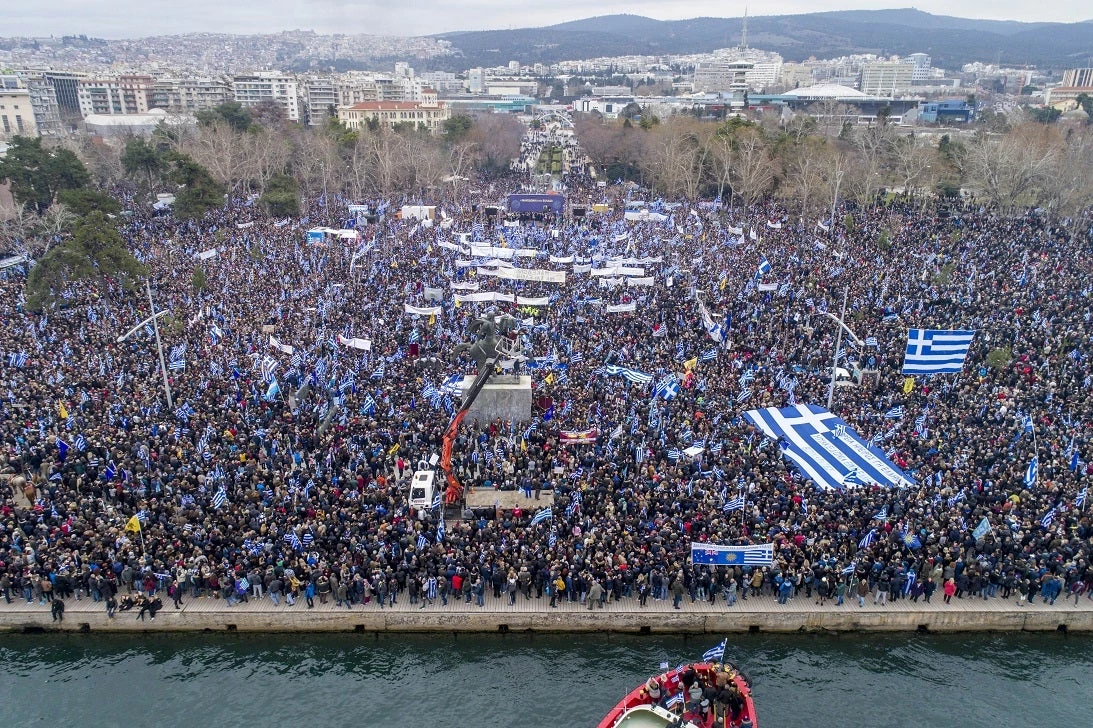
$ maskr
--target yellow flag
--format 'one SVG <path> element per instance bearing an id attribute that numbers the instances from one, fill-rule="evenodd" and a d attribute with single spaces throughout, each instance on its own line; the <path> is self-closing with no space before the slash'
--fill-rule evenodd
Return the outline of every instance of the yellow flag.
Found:
<path id="1" fill-rule="evenodd" d="M 63 401 L 58 403 L 59 412 L 61 419 L 68 419 L 68 412 Z"/>
<path id="2" fill-rule="evenodd" d="M 690 371 L 694 369 L 697 365 L 698 361 L 698 357 L 693 357 L 693 358 L 684 362 L 684 367 L 686 371 Z"/>
<path id="3" fill-rule="evenodd" d="M 526 441 L 525 439 L 521 439 L 521 448 L 522 452 L 527 452 L 527 446 Z"/>
<path id="4" fill-rule="evenodd" d="M 455 309 L 456 308 L 460 308 L 461 306 L 462 305 L 460 301 L 456 300 L 454 304 Z"/>
<path id="5" fill-rule="evenodd" d="M 554 383 L 554 377 L 553 373 L 549 373 L 545 379 L 545 383 L 549 385 L 555 384 Z"/>
<path id="6" fill-rule="evenodd" d="M 722 291 L 725 289 L 727 282 L 727 278 L 722 278 L 720 282 L 719 286 Z"/>
<path id="7" fill-rule="evenodd" d="M 431 325 L 435 325 L 436 321 L 436 317 L 435 314 L 431 314 L 428 320 L 428 324 Z"/>
<path id="8" fill-rule="evenodd" d="M 399 443 L 395 443 L 389 450 L 387 454 L 389 455 L 393 455 L 397 453 L 398 452 L 400 448 L 400 444 Z"/>
<path id="9" fill-rule="evenodd" d="M 903 388 L 904 395 L 911 393 L 914 387 L 914 381 L 913 377 L 906 377 L 904 381 Z"/>
<path id="10" fill-rule="evenodd" d="M 499 234 L 500 244 L 502 248 L 507 247 L 506 241 L 504 236 L 503 233 Z"/>
<path id="11" fill-rule="evenodd" d="M 140 532 L 141 528 L 139 518 L 135 515 L 130 518 L 125 527 L 125 531 L 136 532 Z"/>

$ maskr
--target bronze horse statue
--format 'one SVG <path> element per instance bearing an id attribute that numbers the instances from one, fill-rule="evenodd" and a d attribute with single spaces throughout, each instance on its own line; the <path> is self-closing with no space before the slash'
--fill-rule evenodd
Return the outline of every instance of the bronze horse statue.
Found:
<path id="1" fill-rule="evenodd" d="M 468 332 L 477 339 L 474 343 L 463 343 L 456 346 L 455 351 L 456 355 L 466 354 L 475 361 L 480 373 L 488 361 L 498 357 L 498 345 L 501 338 L 518 329 L 519 321 L 509 314 L 497 315 L 493 308 L 482 316 L 473 320 L 469 325 Z"/>

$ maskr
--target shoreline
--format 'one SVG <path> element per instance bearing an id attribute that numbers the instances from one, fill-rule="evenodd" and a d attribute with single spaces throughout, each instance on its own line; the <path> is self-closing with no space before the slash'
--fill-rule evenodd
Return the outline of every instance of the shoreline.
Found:
<path id="1" fill-rule="evenodd" d="M 357 604 L 351 609 L 318 603 L 310 610 L 301 598 L 295 606 L 273 605 L 268 598 L 228 607 L 221 598 L 187 599 L 178 611 L 168 599 L 155 620 L 138 621 L 136 611 L 118 612 L 113 620 L 107 617 L 103 602 L 67 599 L 63 623 L 52 621 L 49 605 L 28 604 L 21 598 L 9 604 L 0 601 L 0 632 L 229 632 L 270 633 L 300 632 L 483 633 L 601 633 L 660 634 L 768 632 L 774 633 L 957 632 L 1093 632 L 1093 600 L 1082 597 L 1076 607 L 1071 600 L 1050 605 L 1039 602 L 1018 606 L 1015 600 L 964 598 L 949 605 L 913 603 L 905 599 L 885 605 L 858 607 L 856 599 L 841 606 L 817 606 L 812 598 L 800 597 L 788 605 L 778 605 L 774 596 L 752 597 L 729 608 L 724 602 L 691 604 L 687 599 L 679 611 L 672 608 L 670 600 L 640 607 L 636 600 L 626 600 L 589 611 L 586 607 L 566 602 L 551 610 L 546 598 L 526 600 L 521 596 L 513 607 L 506 600 L 487 597 L 485 607 L 449 600 L 448 606 L 437 604 L 421 609 L 403 599 L 392 608 Z"/>

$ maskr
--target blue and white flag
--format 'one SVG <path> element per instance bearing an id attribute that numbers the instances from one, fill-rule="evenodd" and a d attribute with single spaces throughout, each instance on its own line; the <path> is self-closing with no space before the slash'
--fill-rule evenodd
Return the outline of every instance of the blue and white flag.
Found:
<path id="1" fill-rule="evenodd" d="M 854 469 L 863 481 L 891 487 L 910 486 L 916 484 L 886 457 L 878 448 L 869 445 L 842 420 L 823 408 L 813 405 L 796 405 L 782 409 L 770 408 L 745 411 L 744 417 L 770 438 L 780 442 L 783 455 L 791 461 L 805 477 L 810 479 L 821 488 L 843 490 L 846 478 Z M 835 437 L 836 428 L 842 436 Z"/>
<path id="2" fill-rule="evenodd" d="M 667 401 L 675 398 L 680 393 L 680 381 L 678 375 L 674 373 L 670 373 L 659 381 L 654 389 L 654 397 L 661 396 Z"/>
<path id="3" fill-rule="evenodd" d="M 722 507 L 723 512 L 731 512 L 735 510 L 743 510 L 746 505 L 746 497 L 741 494 L 734 498 L 727 501 Z"/>
<path id="4" fill-rule="evenodd" d="M 73 444 L 76 450 L 79 452 L 86 450 L 87 444 L 86 437 L 82 434 L 78 434 L 75 439 Z"/>
<path id="5" fill-rule="evenodd" d="M 1087 496 L 1088 486 L 1079 491 L 1076 497 L 1075 502 L 1075 507 L 1083 509 L 1086 502 Z"/>
<path id="6" fill-rule="evenodd" d="M 419 551 L 423 551 L 426 547 L 428 545 L 428 541 L 423 533 L 419 533 L 416 543 L 417 549 Z"/>
<path id="7" fill-rule="evenodd" d="M 890 419 L 901 419 L 904 415 L 904 410 L 903 406 L 898 406 L 892 408 L 885 413 L 885 418 Z"/>
<path id="8" fill-rule="evenodd" d="M 699 356 L 699 362 L 707 362 L 716 359 L 718 354 L 718 351 L 716 347 L 712 347 L 704 352 Z"/>
<path id="9" fill-rule="evenodd" d="M 1056 515 L 1057 511 L 1057 507 L 1052 507 L 1040 520 L 1041 526 L 1046 529 L 1050 526 L 1054 519 Z"/>
<path id="10" fill-rule="evenodd" d="M 28 357 L 26 353 L 22 352 L 13 352 L 8 355 L 8 365 L 12 367 L 19 368 L 25 367 Z"/>
<path id="11" fill-rule="evenodd" d="M 1038 456 L 1034 456 L 1030 462 L 1027 469 L 1024 480 L 1026 486 L 1031 488 L 1036 486 L 1038 475 Z"/>
<path id="12" fill-rule="evenodd" d="M 774 543 L 752 545 L 730 546 L 692 542 L 691 549 L 693 564 L 722 565 L 752 565 L 769 566 L 773 561 Z"/>
<path id="13" fill-rule="evenodd" d="M 442 494 L 439 492 L 435 494 L 435 495 L 431 505 L 431 509 L 436 509 L 441 507 L 442 503 Z"/>
<path id="14" fill-rule="evenodd" d="M 975 330 L 945 330 L 909 329 L 905 354 L 905 360 L 902 373 L 914 375 L 918 374 L 925 375 L 960 372 L 975 334 Z"/>
<path id="15" fill-rule="evenodd" d="M 648 374 L 624 367 L 613 365 L 606 365 L 603 369 L 605 374 L 612 375 L 622 376 L 629 381 L 636 384 L 648 384 L 652 381 L 653 376 Z"/>
<path id="16" fill-rule="evenodd" d="M 531 519 L 530 526 L 534 526 L 546 520 L 552 520 L 552 507 L 548 507 L 535 514 L 535 516 Z"/>
<path id="17" fill-rule="evenodd" d="M 727 638 L 722 640 L 719 644 L 707 650 L 703 655 L 703 662 L 718 662 L 722 660 L 726 649 Z"/>
<path id="18" fill-rule="evenodd" d="M 876 337 L 869 336 L 864 341 L 865 346 L 876 347 L 878 346 L 878 341 Z"/>
<path id="19" fill-rule="evenodd" d="M 859 548 L 864 549 L 869 548 L 874 542 L 876 538 L 876 529 L 870 529 L 868 533 L 863 537 L 859 543 Z"/>
<path id="20" fill-rule="evenodd" d="M 212 501 L 212 506 L 214 509 L 218 509 L 228 502 L 228 498 L 225 487 L 221 486 L 216 492 Z"/>
<path id="21" fill-rule="evenodd" d="M 772 268 L 771 265 L 765 256 L 763 256 L 759 264 L 758 268 L 757 275 L 761 276 L 766 274 L 770 272 Z"/>

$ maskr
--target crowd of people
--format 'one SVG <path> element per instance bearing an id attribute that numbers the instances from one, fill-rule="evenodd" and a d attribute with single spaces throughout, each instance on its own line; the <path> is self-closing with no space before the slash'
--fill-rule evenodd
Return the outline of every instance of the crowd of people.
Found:
<path id="1" fill-rule="evenodd" d="M 180 605 L 199 597 L 380 609 L 404 600 L 421 608 L 456 600 L 483 606 L 485 596 L 601 606 L 622 599 L 732 604 L 761 594 L 861 606 L 894 600 L 1009 599 L 1017 603 L 1088 598 L 1093 527 L 1084 502 L 1093 407 L 1091 217 L 1061 221 L 1035 210 L 1012 216 L 966 204 L 843 203 L 831 232 L 769 201 L 747 209 L 665 203 L 668 220 L 624 221 L 627 187 L 568 179 L 569 202 L 607 202 L 613 212 L 512 227 L 480 211 L 519 186 L 515 175 L 420 199 L 370 201 L 377 222 L 355 221 L 361 238 L 307 244 L 308 227 L 346 225 L 347 206 L 333 196 L 312 200 L 301 219 L 274 220 L 243 199 L 193 222 L 155 215 L 127 197 L 121 232 L 150 273 L 171 394 L 169 407 L 150 324 L 119 344 L 119 336 L 151 315 L 147 297 L 110 278 L 71 285 L 42 313 L 25 309 L 25 274 L 12 268 L 0 282 L 4 335 L 0 368 L 0 442 L 6 474 L 0 497 L 0 587 L 5 599 L 44 604 L 74 595 L 103 601 L 112 614 L 121 598 Z M 452 354 L 471 321 L 493 305 L 518 317 L 524 361 L 513 367 L 532 376 L 536 406 L 530 422 L 468 423 L 453 447 L 453 471 L 468 488 L 548 492 L 553 498 L 549 519 L 530 496 L 519 510 L 410 509 L 406 488 L 414 470 L 436 452 L 460 398 L 444 384 L 475 365 Z M 837 312 L 846 290 L 848 325 L 876 346 L 844 346 L 841 367 L 876 370 L 877 378 L 836 388 L 832 410 L 908 474 L 913 486 L 819 489 L 741 416 L 746 409 L 825 402 L 838 327 L 819 311 Z M 900 372 L 908 327 L 976 330 L 963 371 L 906 383 Z M 510 265 L 568 272 L 564 285 L 491 277 L 457 233 L 482 244 L 539 251 Z M 707 567 L 690 561 L 691 543 L 776 544 L 770 566 Z M 649 284 L 636 286 L 573 269 L 615 258 L 638 259 Z M 455 302 L 476 288 L 550 300 L 548 305 Z M 445 211 L 445 225 L 398 219 L 401 203 L 435 204 Z M 674 371 L 682 384 L 670 399 L 653 392 L 655 384 Z M 651 383 L 608 374 L 607 364 L 650 374 Z M 724 326 L 723 342 L 710 338 L 701 308 Z M 591 430 L 593 442 L 565 444 L 558 433 Z M 1026 484 L 1027 465 L 1038 454 L 1039 478 Z M 412 316 L 406 305 L 440 311 Z M 740 494 L 744 508 L 724 508 Z"/>

